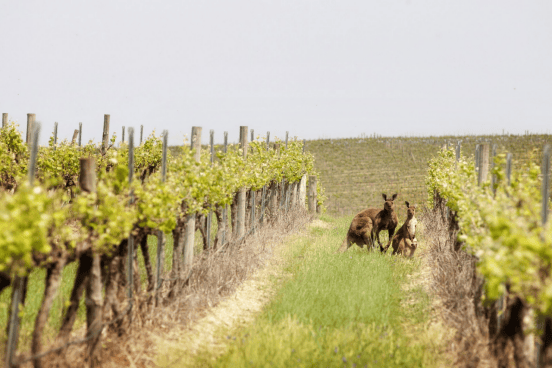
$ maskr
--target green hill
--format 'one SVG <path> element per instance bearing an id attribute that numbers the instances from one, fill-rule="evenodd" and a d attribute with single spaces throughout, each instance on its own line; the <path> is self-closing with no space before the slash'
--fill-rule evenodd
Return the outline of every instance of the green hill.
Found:
<path id="1" fill-rule="evenodd" d="M 524 135 L 413 137 L 364 137 L 341 139 L 324 139 L 307 141 L 307 150 L 315 155 L 315 167 L 320 173 L 320 180 L 327 196 L 326 206 L 329 213 L 337 215 L 354 214 L 368 207 L 382 205 L 381 193 L 391 194 L 399 193 L 397 210 L 400 218 L 405 216 L 404 200 L 419 205 L 425 204 L 427 197 L 424 180 L 428 160 L 445 144 L 456 147 L 457 142 L 461 142 L 462 154 L 473 157 L 476 144 L 486 142 L 497 145 L 497 153 L 512 152 L 514 160 L 514 171 L 517 162 L 533 159 L 540 163 L 543 144 L 552 142 L 552 135 L 544 135 L 528 134 Z"/>

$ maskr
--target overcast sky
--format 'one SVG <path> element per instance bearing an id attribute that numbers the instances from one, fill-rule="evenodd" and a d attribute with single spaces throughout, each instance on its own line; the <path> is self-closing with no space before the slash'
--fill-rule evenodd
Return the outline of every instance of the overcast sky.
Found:
<path id="1" fill-rule="evenodd" d="M 42 143 L 58 121 L 61 138 L 66 138 L 83 121 L 83 138 L 100 140 L 104 114 L 111 114 L 111 129 L 120 136 L 121 126 L 144 126 L 145 132 L 169 130 L 171 144 L 179 144 L 192 125 L 203 126 L 203 142 L 208 142 L 208 129 L 214 129 L 217 142 L 222 140 L 223 131 L 229 131 L 230 140 L 237 140 L 240 125 L 246 125 L 260 133 L 283 137 L 286 131 L 305 139 L 348 137 L 376 133 L 386 136 L 501 133 L 503 129 L 512 133 L 552 131 L 552 1 L 419 0 L 217 1 L 6 1 L 0 2 L 0 110 L 25 128 L 27 113 L 34 113 L 43 124 Z"/>

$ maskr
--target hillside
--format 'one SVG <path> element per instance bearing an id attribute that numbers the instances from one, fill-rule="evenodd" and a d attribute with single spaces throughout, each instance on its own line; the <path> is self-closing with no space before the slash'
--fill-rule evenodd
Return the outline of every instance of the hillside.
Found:
<path id="1" fill-rule="evenodd" d="M 462 152 L 473 157 L 476 144 L 486 142 L 497 145 L 497 153 L 512 152 L 514 161 L 514 171 L 517 163 L 529 159 L 540 160 L 540 153 L 545 143 L 552 143 L 552 136 L 532 134 L 520 135 L 509 135 L 470 136 L 412 137 L 405 138 L 371 137 L 362 136 L 357 138 L 337 139 L 324 139 L 307 141 L 307 150 L 315 155 L 315 168 L 320 174 L 320 180 L 326 192 L 327 198 L 326 205 L 328 213 L 339 215 L 349 215 L 371 206 L 380 206 L 382 202 L 381 193 L 391 194 L 399 192 L 398 203 L 403 204 L 405 200 L 418 205 L 425 204 L 427 197 L 424 180 L 428 160 L 444 145 L 455 146 L 460 140 Z M 405 208 L 401 204 L 397 209 L 400 216 L 404 216 Z M 532 150 L 536 150 L 536 155 L 531 155 Z"/>

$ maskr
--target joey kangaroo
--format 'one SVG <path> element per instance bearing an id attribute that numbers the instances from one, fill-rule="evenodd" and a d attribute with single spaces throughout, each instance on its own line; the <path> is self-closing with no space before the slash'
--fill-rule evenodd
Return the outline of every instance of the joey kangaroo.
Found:
<path id="1" fill-rule="evenodd" d="M 401 254 L 406 256 L 408 250 L 410 251 L 409 258 L 413 256 L 414 253 L 417 248 L 417 241 L 415 237 L 416 228 L 417 220 L 415 217 L 415 206 L 410 206 L 408 201 L 404 201 L 407 207 L 407 218 L 406 220 L 392 240 L 393 254 Z"/>
<path id="2" fill-rule="evenodd" d="M 365 243 L 369 249 L 375 244 L 374 238 L 376 238 L 382 252 L 386 252 L 389 247 L 397 225 L 398 221 L 397 215 L 394 211 L 394 201 L 398 195 L 395 193 L 389 200 L 384 192 L 382 196 L 384 200 L 384 208 L 369 208 L 357 214 L 353 219 L 346 237 L 338 251 L 343 252 L 347 250 L 353 242 L 362 247 Z M 385 248 L 382 245 L 378 234 L 383 230 L 388 230 L 389 236 L 389 240 Z"/>

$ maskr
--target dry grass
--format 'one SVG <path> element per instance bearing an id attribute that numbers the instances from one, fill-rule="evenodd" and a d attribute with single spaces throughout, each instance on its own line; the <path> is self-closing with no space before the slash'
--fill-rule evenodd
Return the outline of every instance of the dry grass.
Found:
<path id="1" fill-rule="evenodd" d="M 291 234 L 304 229 L 312 217 L 300 208 L 284 216 L 278 221 L 264 226 L 239 245 L 227 247 L 223 251 L 212 254 L 204 253 L 196 257 L 189 281 L 185 286 L 177 286 L 177 296 L 171 300 L 164 300 L 164 304 L 154 308 L 150 303 L 146 303 L 148 296 L 141 294 L 139 306 L 133 309 L 133 323 L 121 337 L 112 332 L 104 331 L 102 362 L 102 367 L 148 367 L 157 366 L 156 357 L 159 353 L 159 336 L 169 343 L 177 341 L 191 325 L 209 314 L 209 310 L 234 293 L 243 282 L 274 257 L 276 246 Z M 46 367 L 73 366 L 84 365 L 84 346 L 75 346 L 67 349 L 63 357 L 51 356 L 46 363 Z M 224 313 L 232 314 L 232 308 L 226 309 Z M 241 315 L 237 314 L 234 317 L 239 319 Z M 254 288 L 248 292 L 255 292 Z M 254 310 L 259 306 L 252 306 Z M 163 294 L 168 294 L 168 289 Z"/>
<path id="2" fill-rule="evenodd" d="M 462 250 L 454 250 L 454 244 L 455 234 L 449 230 L 449 223 L 444 215 L 446 211 L 444 207 L 438 207 L 433 210 L 425 210 L 420 217 L 426 248 L 420 253 L 426 265 L 428 283 L 431 293 L 434 297 L 433 307 L 445 325 L 454 330 L 454 337 L 450 342 L 448 352 L 456 367 L 496 367 L 496 361 L 490 350 L 490 342 L 486 312 L 480 303 L 483 281 L 475 272 L 475 258 Z"/>

